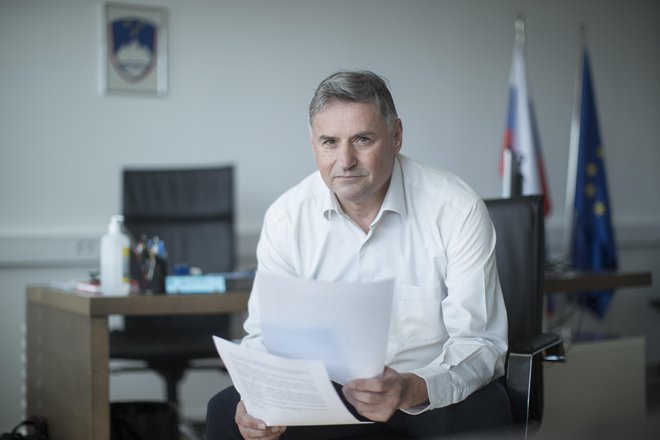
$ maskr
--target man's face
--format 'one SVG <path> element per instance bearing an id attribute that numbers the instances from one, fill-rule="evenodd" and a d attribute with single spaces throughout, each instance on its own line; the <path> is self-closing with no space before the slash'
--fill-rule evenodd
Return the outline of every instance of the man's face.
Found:
<path id="1" fill-rule="evenodd" d="M 399 119 L 392 130 L 388 130 L 387 124 L 373 103 L 335 101 L 328 104 L 326 108 L 314 116 L 311 125 L 311 141 L 318 168 L 325 183 L 334 193 L 342 206 L 380 206 L 388 188 L 395 158 L 401 147 L 402 139 L 402 127 Z"/>

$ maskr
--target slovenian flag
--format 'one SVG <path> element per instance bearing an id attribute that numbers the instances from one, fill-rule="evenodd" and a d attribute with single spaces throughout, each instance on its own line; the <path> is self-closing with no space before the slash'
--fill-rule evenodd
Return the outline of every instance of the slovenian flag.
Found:
<path id="1" fill-rule="evenodd" d="M 524 47 L 524 24 L 519 17 L 516 21 L 516 37 L 509 80 L 509 97 L 506 130 L 500 160 L 499 171 L 503 179 L 503 186 L 502 197 L 508 197 L 518 192 L 524 195 L 540 194 L 544 195 L 545 215 L 549 214 L 551 209 L 550 196 L 546 180 L 542 155 L 533 104 L 527 86 Z M 508 174 L 510 165 L 519 173 L 520 183 L 520 188 L 511 188 Z"/>
<path id="2" fill-rule="evenodd" d="M 583 55 L 581 78 L 581 88 L 574 118 L 577 122 L 572 135 L 577 141 L 577 163 L 572 231 L 571 258 L 573 268 L 582 271 L 596 272 L 606 270 L 614 270 L 618 267 L 616 243 L 611 222 L 611 213 L 607 188 L 603 147 L 601 142 L 588 54 L 585 47 Z M 594 291 L 581 294 L 578 300 L 602 319 L 613 297 L 613 291 Z"/>

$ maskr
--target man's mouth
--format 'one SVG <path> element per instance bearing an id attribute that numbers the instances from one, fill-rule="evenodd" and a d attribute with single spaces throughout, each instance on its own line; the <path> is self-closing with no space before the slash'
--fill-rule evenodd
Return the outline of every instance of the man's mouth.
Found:
<path id="1" fill-rule="evenodd" d="M 363 177 L 362 175 L 337 175 L 339 176 L 335 176 L 332 178 L 345 179 L 349 179 Z"/>

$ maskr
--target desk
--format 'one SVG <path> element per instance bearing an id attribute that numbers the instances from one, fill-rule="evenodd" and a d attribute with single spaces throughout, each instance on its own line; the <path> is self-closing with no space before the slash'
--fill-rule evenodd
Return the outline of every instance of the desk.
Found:
<path id="1" fill-rule="evenodd" d="M 249 292 L 229 292 L 224 294 L 198 295 L 132 295 L 117 297 L 105 297 L 98 295 L 64 290 L 48 286 L 28 286 L 26 291 L 27 313 L 27 416 L 40 415 L 47 418 L 52 440 L 79 439 L 110 440 L 109 405 L 109 338 L 108 315 L 161 315 L 238 313 L 246 310 Z"/>
<path id="2" fill-rule="evenodd" d="M 650 286 L 652 282 L 652 277 L 650 272 L 620 272 L 616 271 L 606 272 L 578 272 L 574 271 L 556 272 L 549 271 L 545 273 L 544 286 L 544 292 L 549 293 L 571 293 L 624 288 Z"/>

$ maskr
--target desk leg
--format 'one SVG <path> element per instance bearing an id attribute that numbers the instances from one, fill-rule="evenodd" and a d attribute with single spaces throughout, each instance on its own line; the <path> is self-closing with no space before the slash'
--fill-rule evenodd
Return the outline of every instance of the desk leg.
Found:
<path id="1" fill-rule="evenodd" d="M 52 440 L 81 439 L 108 440 L 110 436 L 109 417 L 109 390 L 108 367 L 109 349 L 107 317 L 94 318 L 28 302 L 27 309 L 27 416 L 40 415 L 47 419 Z"/>

